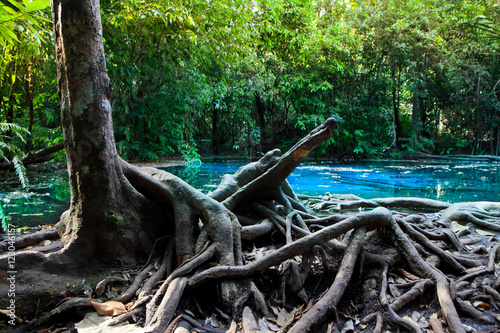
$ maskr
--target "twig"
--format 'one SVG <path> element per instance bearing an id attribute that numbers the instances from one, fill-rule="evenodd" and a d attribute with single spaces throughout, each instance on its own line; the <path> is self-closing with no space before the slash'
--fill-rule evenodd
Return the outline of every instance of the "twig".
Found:
<path id="1" fill-rule="evenodd" d="M 347 249 L 344 254 L 341 265 L 333 283 L 330 288 L 313 307 L 300 318 L 289 331 L 291 333 L 295 333 L 308 332 L 312 326 L 320 324 L 323 320 L 325 315 L 334 308 L 336 307 L 342 296 L 352 275 L 356 261 L 361 251 L 363 244 L 363 240 L 366 233 L 366 227 L 359 227 L 353 234 L 351 238 Z"/>
<path id="2" fill-rule="evenodd" d="M 134 296 L 136 291 L 138 290 L 144 279 L 154 268 L 154 263 L 151 263 L 138 274 L 131 285 L 129 287 L 124 293 L 112 300 L 118 301 L 123 303 L 129 300 Z"/>
<path id="3" fill-rule="evenodd" d="M 385 307 L 387 312 L 388 312 L 389 316 L 393 322 L 402 326 L 408 329 L 414 333 L 420 333 L 422 332 L 420 328 L 417 324 L 412 321 L 402 318 L 394 312 L 387 299 L 386 288 L 387 290 L 387 275 L 388 267 L 389 266 L 385 265 L 382 274 L 382 279 L 380 291 L 380 299 L 381 305 Z"/>

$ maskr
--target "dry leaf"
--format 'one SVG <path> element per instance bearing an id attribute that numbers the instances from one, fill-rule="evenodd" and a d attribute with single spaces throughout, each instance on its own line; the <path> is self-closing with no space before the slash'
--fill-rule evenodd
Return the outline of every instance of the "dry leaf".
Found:
<path id="1" fill-rule="evenodd" d="M 20 318 L 14 315 L 14 318 L 10 317 L 12 316 L 10 310 L 5 309 L 1 309 L 0 312 L 0 314 L 4 315 L 11 319 L 13 319 L 18 323 L 23 323 L 23 320 Z"/>
<path id="2" fill-rule="evenodd" d="M 391 294 L 394 298 L 400 297 L 401 295 L 401 293 L 397 287 L 393 284 L 389 284 L 388 286 Z"/>
<path id="3" fill-rule="evenodd" d="M 92 305 L 99 314 L 107 316 L 114 316 L 122 314 L 126 312 L 128 312 L 127 311 L 124 304 L 120 302 L 114 301 L 108 301 L 103 303 L 99 303 L 91 301 Z"/>
<path id="4" fill-rule="evenodd" d="M 306 312 L 313 307 L 313 300 L 311 299 L 308 303 L 306 307 L 303 312 L 304 313 Z"/>
<path id="5" fill-rule="evenodd" d="M 78 333 L 144 333 L 144 327 L 139 327 L 134 324 L 121 323 L 113 326 L 109 326 L 115 321 L 111 317 L 107 316 L 102 316 L 95 312 L 91 312 L 86 314 L 83 320 L 75 324 L 75 328 L 77 329 Z"/>
<path id="6" fill-rule="evenodd" d="M 454 231 L 454 232 L 464 229 L 469 229 L 469 227 L 467 226 L 462 225 L 454 221 L 452 221 L 450 226 L 450 230 Z"/>
<path id="7" fill-rule="evenodd" d="M 492 232 L 487 230 L 477 229 L 477 227 L 475 231 L 479 234 L 485 236 L 494 236 L 496 235 Z"/>
<path id="8" fill-rule="evenodd" d="M 489 310 L 491 307 L 491 305 L 487 303 L 481 301 L 477 301 L 473 303 L 474 307 L 481 310 Z"/>
<path id="9" fill-rule="evenodd" d="M 295 314 L 293 320 L 297 320 L 301 318 L 303 313 L 302 311 L 304 304 L 301 305 L 297 308 L 296 309 Z"/>
<path id="10" fill-rule="evenodd" d="M 78 297 L 79 295 L 74 292 L 70 290 L 67 290 L 60 292 L 60 295 L 64 297 L 65 298 L 74 297 Z"/>
<path id="11" fill-rule="evenodd" d="M 296 308 L 289 312 L 284 308 L 282 308 L 276 320 L 276 324 L 282 328 L 283 329 L 289 326 L 292 322 L 295 316 L 295 314 L 297 310 Z"/>
<path id="12" fill-rule="evenodd" d="M 347 320 L 342 330 L 342 333 L 353 332 L 354 332 L 354 324 L 353 320 Z"/>
<path id="13" fill-rule="evenodd" d="M 413 274 L 404 270 L 405 269 L 400 269 L 400 272 L 408 279 L 414 281 L 420 280 L 421 278 L 417 276 L 416 276 Z"/>
<path id="14" fill-rule="evenodd" d="M 281 328 L 277 325 L 271 322 L 269 319 L 265 318 L 259 318 L 259 322 L 258 323 L 260 331 L 264 333 L 271 333 L 280 331 Z"/>
<path id="15" fill-rule="evenodd" d="M 225 333 L 236 333 L 237 331 L 237 325 L 235 321 L 233 320 L 229 328 Z"/>
<path id="16" fill-rule="evenodd" d="M 270 306 L 273 312 L 276 317 L 279 315 L 280 311 L 280 309 L 276 306 Z"/>

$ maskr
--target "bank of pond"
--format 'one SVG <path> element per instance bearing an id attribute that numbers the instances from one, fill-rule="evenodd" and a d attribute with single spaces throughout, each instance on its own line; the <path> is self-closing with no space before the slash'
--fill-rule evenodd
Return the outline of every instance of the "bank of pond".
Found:
<path id="1" fill-rule="evenodd" d="M 388 197 L 416 197 L 434 199 L 451 203 L 471 201 L 491 201 L 500 202 L 500 163 L 496 162 L 451 163 L 447 162 L 396 161 L 340 162 L 304 162 L 287 179 L 297 193 L 310 195 L 339 194 L 353 194 L 365 199 Z M 0 180 L 0 203 L 7 222 L 20 227 L 31 228 L 36 226 L 56 223 L 61 213 L 69 207 L 69 190 L 67 171 L 62 171 L 29 175 L 31 184 L 28 190 L 22 189 L 16 178 Z M 180 177 L 194 187 L 205 193 L 212 191 L 217 187 L 223 174 L 234 173 L 248 161 L 210 161 L 197 166 L 170 166 L 163 169 Z"/>

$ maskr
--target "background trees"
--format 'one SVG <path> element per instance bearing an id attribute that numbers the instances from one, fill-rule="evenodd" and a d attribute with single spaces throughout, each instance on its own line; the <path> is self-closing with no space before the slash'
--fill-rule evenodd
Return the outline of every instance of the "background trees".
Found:
<path id="1" fill-rule="evenodd" d="M 222 154 L 257 155 L 276 146 L 287 146 L 331 114 L 341 119 L 340 134 L 315 152 L 324 156 L 400 156 L 422 151 L 440 154 L 456 153 L 497 154 L 500 148 L 498 128 L 500 64 L 498 60 L 500 7 L 492 0 L 438 3 L 431 1 L 267 1 L 206 1 L 200 0 L 171 2 L 128 0 L 119 2 L 103 0 L 101 4 L 108 68 L 113 87 L 114 127 L 119 154 L 130 160 L 154 160 L 178 153 L 195 162 L 202 155 Z M 16 144 L 23 152 L 61 141 L 51 42 L 52 34 L 47 21 L 48 12 L 30 11 L 43 9 L 43 1 L 17 3 L 9 0 L 3 6 L 2 33 L 3 55 L 0 69 L 2 98 L 0 105 L 2 121 L 24 126 L 32 135 L 26 142 Z M 8 15 L 32 15 L 21 21 L 7 19 Z"/>

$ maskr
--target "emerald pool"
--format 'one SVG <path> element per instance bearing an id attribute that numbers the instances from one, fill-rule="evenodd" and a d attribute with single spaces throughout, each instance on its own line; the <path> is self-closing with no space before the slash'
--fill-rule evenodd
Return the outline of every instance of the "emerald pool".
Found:
<path id="1" fill-rule="evenodd" d="M 397 161 L 374 162 L 310 162 L 302 164 L 289 176 L 288 180 L 297 193 L 319 195 L 327 193 L 344 194 L 354 194 L 366 199 L 381 197 L 417 197 L 434 199 L 452 203 L 468 201 L 500 201 L 500 163 L 475 162 L 471 163 L 422 163 L 418 161 L 401 162 Z M 30 177 L 31 186 L 28 191 L 21 189 L 19 184 L 14 178 L 0 182 L 0 203 L 8 223 L 26 227 L 56 223 L 60 215 L 69 205 L 69 194 L 67 174 L 63 171 Z M 217 161 L 204 163 L 198 167 L 172 166 L 163 169 L 180 177 L 193 186 L 205 193 L 215 190 L 223 174 L 236 172 L 239 167 L 247 163 L 239 161 Z"/>

